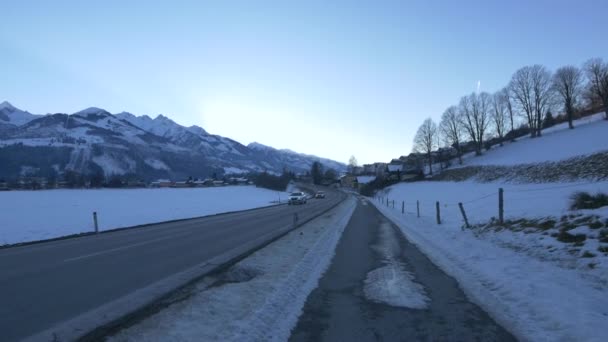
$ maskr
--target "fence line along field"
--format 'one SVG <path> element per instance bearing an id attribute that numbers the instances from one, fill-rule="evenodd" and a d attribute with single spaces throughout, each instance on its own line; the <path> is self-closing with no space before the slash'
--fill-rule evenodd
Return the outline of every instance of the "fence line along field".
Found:
<path id="1" fill-rule="evenodd" d="M 227 187 L 180 189 L 110 189 L 86 190 L 13 191 L 0 192 L 1 215 L 0 220 L 0 245 L 55 238 L 68 235 L 94 231 L 93 212 L 97 212 L 99 231 L 151 223 L 202 216 L 226 212 L 250 209 L 274 204 L 287 199 L 287 193 L 280 192 L 249 186 L 231 186 Z"/>

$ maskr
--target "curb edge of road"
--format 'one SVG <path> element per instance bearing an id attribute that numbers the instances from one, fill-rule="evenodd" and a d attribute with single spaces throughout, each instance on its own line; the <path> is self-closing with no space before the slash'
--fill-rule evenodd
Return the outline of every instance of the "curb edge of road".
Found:
<path id="1" fill-rule="evenodd" d="M 34 341 L 51 341 L 55 342 L 70 341 L 98 341 L 132 324 L 161 310 L 175 301 L 175 296 L 197 282 L 208 276 L 220 273 L 259 250 L 278 240 L 298 228 L 336 208 L 348 198 L 349 194 L 338 191 L 338 195 L 342 197 L 339 201 L 319 213 L 296 224 L 287 226 L 259 237 L 243 245 L 239 246 L 209 260 L 149 285 L 145 287 L 48 329 L 24 339 L 25 342 Z M 208 216 L 224 215 L 229 213 L 222 213 Z M 252 211 L 260 208 L 245 210 Z"/>

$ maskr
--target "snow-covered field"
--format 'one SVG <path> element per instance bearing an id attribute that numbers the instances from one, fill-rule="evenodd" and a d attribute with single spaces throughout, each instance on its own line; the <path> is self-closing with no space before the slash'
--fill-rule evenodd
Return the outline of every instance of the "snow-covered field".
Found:
<path id="1" fill-rule="evenodd" d="M 598 192 L 608 193 L 608 181 L 598 182 L 526 184 L 494 183 L 478 183 L 470 181 L 460 182 L 428 182 L 401 183 L 388 188 L 379 195 L 389 199 L 391 208 L 394 199 L 396 209 L 401 210 L 403 200 L 405 204 L 405 211 L 410 214 L 416 214 L 416 201 L 420 201 L 420 215 L 431 218 L 435 218 L 435 205 L 439 200 L 442 221 L 459 226 L 464 223 L 457 203 L 462 202 L 470 223 L 484 222 L 498 217 L 498 194 L 499 188 L 503 188 L 504 194 L 504 210 L 505 218 L 535 218 L 547 216 L 559 216 L 569 213 L 569 198 L 575 191 L 586 191 L 594 194 Z"/>
<path id="2" fill-rule="evenodd" d="M 575 129 L 570 130 L 566 122 L 543 130 L 542 138 L 535 138 L 523 137 L 514 143 L 507 142 L 503 147 L 496 146 L 490 151 L 484 151 L 484 155 L 477 157 L 467 155 L 465 165 L 511 165 L 563 160 L 569 158 L 608 150 L 608 121 L 604 120 L 604 113 L 599 113 L 574 121 Z"/>
<path id="3" fill-rule="evenodd" d="M 207 278 L 198 283 L 187 300 L 178 302 L 150 317 L 110 338 L 109 341 L 286 341 L 296 323 L 308 295 L 317 286 L 318 281 L 329 265 L 340 237 L 355 208 L 355 200 L 351 198 L 329 213 L 318 218 L 246 258 L 221 275 Z"/>
<path id="4" fill-rule="evenodd" d="M 228 187 L 180 189 L 120 189 L 74 190 L 18 191 L 0 192 L 0 245 L 53 238 L 67 235 L 94 231 L 93 212 L 97 212 L 99 229 L 103 230 L 171 220 L 195 217 L 267 206 L 285 200 L 288 194 L 250 186 L 232 186 Z"/>

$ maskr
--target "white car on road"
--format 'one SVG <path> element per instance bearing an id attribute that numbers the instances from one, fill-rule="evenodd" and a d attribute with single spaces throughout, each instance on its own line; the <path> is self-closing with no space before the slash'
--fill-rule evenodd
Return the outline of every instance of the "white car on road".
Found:
<path id="1" fill-rule="evenodd" d="M 307 200 L 307 197 L 305 193 L 303 192 L 295 192 L 291 193 L 288 199 L 288 205 L 297 204 L 306 204 Z"/>

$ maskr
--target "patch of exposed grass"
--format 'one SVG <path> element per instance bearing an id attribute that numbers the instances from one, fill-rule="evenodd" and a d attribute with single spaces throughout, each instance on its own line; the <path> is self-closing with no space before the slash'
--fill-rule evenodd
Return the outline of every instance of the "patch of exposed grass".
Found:
<path id="1" fill-rule="evenodd" d="M 559 241 L 567 243 L 578 243 L 583 242 L 587 239 L 586 235 L 582 234 L 571 234 L 565 231 L 560 231 L 556 238 Z"/>
<path id="2" fill-rule="evenodd" d="M 601 242 L 608 243 L 608 229 L 601 229 L 599 233 L 598 240 Z"/>
<path id="3" fill-rule="evenodd" d="M 593 218 L 592 216 L 585 216 L 581 217 L 576 219 L 577 220 L 572 221 L 572 224 L 574 224 L 578 226 L 589 223 L 590 222 L 594 219 Z"/>
<path id="4" fill-rule="evenodd" d="M 570 210 L 589 209 L 596 209 L 604 206 L 608 206 L 608 194 L 599 193 L 592 195 L 587 192 L 577 192 L 570 196 L 571 202 Z"/>
<path id="5" fill-rule="evenodd" d="M 608 246 L 599 246 L 598 249 L 598 251 L 604 253 L 608 253 Z"/>
<path id="6" fill-rule="evenodd" d="M 591 258 L 596 256 L 597 255 L 588 251 L 585 251 L 582 255 L 581 257 L 586 258 Z"/>
<path id="7" fill-rule="evenodd" d="M 598 229 L 603 227 L 603 226 L 602 222 L 598 221 L 594 221 L 588 224 L 588 225 L 590 229 Z"/>
<path id="8" fill-rule="evenodd" d="M 557 222 L 557 221 L 552 219 L 548 219 L 538 223 L 537 227 L 543 230 L 546 230 L 554 228 Z"/>
<path id="9" fill-rule="evenodd" d="M 561 230 L 569 230 L 573 229 L 577 227 L 577 225 L 570 222 L 565 222 L 561 224 L 560 227 Z"/>

